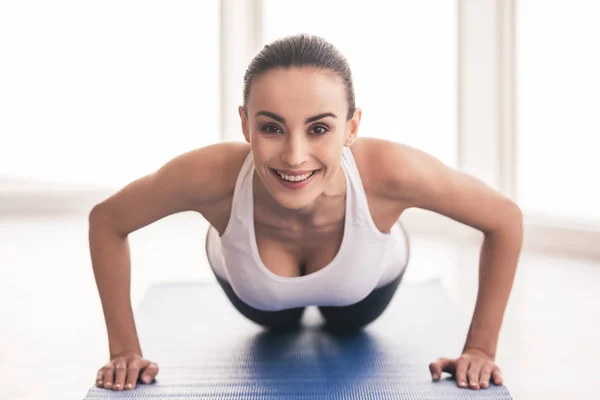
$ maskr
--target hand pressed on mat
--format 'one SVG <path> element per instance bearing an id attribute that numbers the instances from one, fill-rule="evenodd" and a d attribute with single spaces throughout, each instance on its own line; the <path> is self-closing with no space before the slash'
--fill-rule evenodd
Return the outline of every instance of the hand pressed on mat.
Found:
<path id="1" fill-rule="evenodd" d="M 484 352 L 477 349 L 466 349 L 458 359 L 453 359 L 441 358 L 429 365 L 430 372 L 434 381 L 439 380 L 442 372 L 450 373 L 456 377 L 457 386 L 464 388 L 469 387 L 476 390 L 483 388 L 487 388 L 491 378 L 495 385 L 502 385 L 503 383 L 501 372 L 497 365 L 495 364 L 494 359 Z"/>
<path id="2" fill-rule="evenodd" d="M 134 390 L 139 378 L 142 383 L 148 384 L 152 382 L 158 373 L 159 370 L 157 364 L 145 359 L 138 354 L 122 354 L 112 357 L 111 361 L 99 370 L 97 374 L 96 386 L 119 391 L 124 389 L 129 390 Z"/>

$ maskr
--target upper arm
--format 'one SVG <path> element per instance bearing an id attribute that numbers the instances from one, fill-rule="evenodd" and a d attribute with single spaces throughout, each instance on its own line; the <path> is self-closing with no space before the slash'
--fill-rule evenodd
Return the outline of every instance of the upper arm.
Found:
<path id="1" fill-rule="evenodd" d="M 183 211 L 202 211 L 202 206 L 218 200 L 233 192 L 237 175 L 245 156 L 248 152 L 248 145 L 244 143 L 224 142 L 193 150 L 180 155 L 167 162 L 156 171 L 133 181 L 107 199 L 95 206 L 90 215 L 90 221 L 95 221 L 108 226 L 117 233 L 124 236 L 165 217 Z"/>
<path id="2" fill-rule="evenodd" d="M 514 202 L 486 184 L 478 178 L 446 165 L 431 155 L 412 147 L 396 143 L 379 143 L 377 150 L 380 154 L 378 158 L 385 166 L 381 181 L 385 195 L 399 200 L 408 208 L 413 207 L 426 209 L 448 217 L 477 229 L 485 233 L 493 231 L 506 222 L 521 217 L 521 211 Z"/>

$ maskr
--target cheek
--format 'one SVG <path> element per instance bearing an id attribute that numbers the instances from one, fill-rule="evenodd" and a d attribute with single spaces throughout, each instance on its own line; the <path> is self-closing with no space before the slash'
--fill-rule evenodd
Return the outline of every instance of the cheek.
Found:
<path id="1" fill-rule="evenodd" d="M 254 159 L 257 165 L 269 158 L 269 154 L 273 151 L 270 151 L 270 146 L 259 138 L 257 137 L 258 140 L 252 140 L 250 144 L 252 153 L 253 153 Z"/>
<path id="2" fill-rule="evenodd" d="M 320 159 L 322 164 L 326 170 L 326 174 L 329 176 L 334 175 L 338 171 L 341 166 L 341 159 L 339 154 L 329 154 L 325 156 Z"/>

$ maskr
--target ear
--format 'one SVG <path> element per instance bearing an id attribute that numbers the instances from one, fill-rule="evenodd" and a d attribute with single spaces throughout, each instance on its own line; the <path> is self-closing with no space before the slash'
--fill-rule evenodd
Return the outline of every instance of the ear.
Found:
<path id="1" fill-rule="evenodd" d="M 238 112 L 240 117 L 242 130 L 244 136 L 247 143 L 250 143 L 249 130 L 248 118 L 246 114 L 245 110 L 243 106 L 239 106 L 238 108 Z"/>
<path id="2" fill-rule="evenodd" d="M 346 137 L 344 142 L 344 146 L 349 147 L 353 144 L 357 137 L 360 124 L 362 115 L 362 110 L 357 107 L 352 118 L 348 123 L 348 127 Z"/>

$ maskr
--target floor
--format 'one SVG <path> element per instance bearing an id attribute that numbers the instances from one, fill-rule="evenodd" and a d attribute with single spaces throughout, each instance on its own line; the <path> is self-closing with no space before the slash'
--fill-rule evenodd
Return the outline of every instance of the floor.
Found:
<path id="1" fill-rule="evenodd" d="M 0 331 L 0 399 L 82 399 L 93 384 L 97 370 L 107 362 L 108 351 L 103 314 L 91 267 L 87 239 L 87 219 L 83 216 L 39 216 L 35 217 L 3 217 L 0 221 L 0 313 L 2 324 Z M 515 399 L 535 399 L 596 398 L 600 390 L 597 361 L 600 357 L 600 260 L 591 261 L 552 257 L 541 254 L 523 253 L 500 338 L 497 361 L 504 374 L 505 382 Z M 135 311 L 149 284 L 162 281 L 196 281 L 213 279 L 206 262 L 203 247 L 206 222 L 194 214 L 182 213 L 159 221 L 130 236 L 132 267 L 132 303 Z M 411 261 L 405 280 L 414 281 L 439 276 L 462 311 L 469 317 L 473 309 L 477 286 L 478 247 L 413 235 Z"/>

